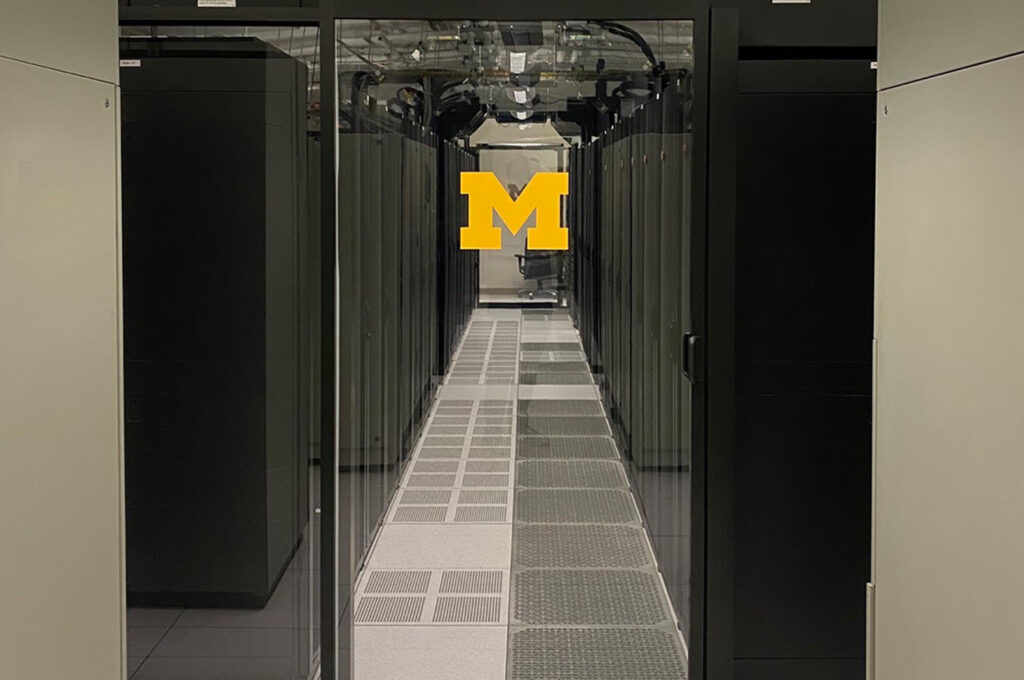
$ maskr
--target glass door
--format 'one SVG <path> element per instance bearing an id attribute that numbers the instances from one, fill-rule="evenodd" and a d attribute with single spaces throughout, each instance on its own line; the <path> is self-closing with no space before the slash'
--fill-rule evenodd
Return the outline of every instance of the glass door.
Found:
<path id="1" fill-rule="evenodd" d="M 125 464 L 128 675 L 139 678 L 226 678 L 306 680 L 317 672 L 319 653 L 319 329 L 318 90 L 318 33 L 316 28 L 252 26 L 160 26 L 121 27 L 121 91 L 126 457 Z"/>

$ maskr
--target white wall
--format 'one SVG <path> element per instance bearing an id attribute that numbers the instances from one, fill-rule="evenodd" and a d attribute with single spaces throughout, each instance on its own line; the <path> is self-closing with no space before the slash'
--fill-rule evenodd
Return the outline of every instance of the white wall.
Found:
<path id="1" fill-rule="evenodd" d="M 6 0 L 0 10 L 0 285 L 0 544 L 0 677 L 103 680 L 122 677 L 123 614 L 120 386 L 120 334 L 116 4 L 115 0 Z"/>
<path id="2" fill-rule="evenodd" d="M 1024 254 L 1024 56 L 1013 56 L 966 68 L 980 59 L 1024 49 L 1024 3 L 986 1 L 965 5 L 944 0 L 882 0 L 880 77 L 883 84 L 923 78 L 879 93 L 876 294 L 875 508 L 873 540 L 874 628 L 869 625 L 869 673 L 879 680 L 1000 680 L 1024 677 Z"/>

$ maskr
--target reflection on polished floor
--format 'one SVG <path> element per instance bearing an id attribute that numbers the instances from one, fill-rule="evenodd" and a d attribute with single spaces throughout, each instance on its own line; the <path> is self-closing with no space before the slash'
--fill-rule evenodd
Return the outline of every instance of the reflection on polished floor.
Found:
<path id="1" fill-rule="evenodd" d="M 577 334 L 566 311 L 550 309 L 478 309 L 474 315 L 366 563 L 357 580 L 354 615 L 354 677 L 359 680 L 418 679 L 480 680 L 521 679 L 623 680 L 686 677 L 684 644 Z"/>
<path id="2" fill-rule="evenodd" d="M 319 629 L 310 625 L 316 619 L 318 604 L 312 594 L 318 592 L 318 571 L 310 566 L 316 564 L 309 540 L 303 540 L 265 606 L 259 609 L 146 608 L 129 607 L 127 611 L 127 650 L 128 677 L 132 680 L 289 680 L 309 677 L 309 660 Z"/>

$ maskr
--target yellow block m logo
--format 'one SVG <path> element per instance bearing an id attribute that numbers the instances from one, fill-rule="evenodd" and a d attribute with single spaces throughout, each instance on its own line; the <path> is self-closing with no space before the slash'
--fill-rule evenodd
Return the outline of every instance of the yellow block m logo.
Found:
<path id="1" fill-rule="evenodd" d="M 497 212 L 512 234 L 516 234 L 536 209 L 536 226 L 528 228 L 527 247 L 532 250 L 568 250 L 568 229 L 561 225 L 560 196 L 568 194 L 568 172 L 537 172 L 515 200 L 510 196 L 492 172 L 462 172 L 461 177 L 461 193 L 468 195 L 469 225 L 460 229 L 461 249 L 499 250 L 502 243 L 502 229 L 494 225 L 493 213 Z"/>

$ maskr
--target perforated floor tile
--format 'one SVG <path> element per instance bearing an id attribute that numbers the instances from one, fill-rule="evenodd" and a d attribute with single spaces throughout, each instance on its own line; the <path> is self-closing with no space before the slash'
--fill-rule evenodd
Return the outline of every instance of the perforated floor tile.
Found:
<path id="1" fill-rule="evenodd" d="M 411 593 L 422 594 L 427 593 L 431 575 L 431 571 L 376 570 L 369 573 L 364 592 L 369 593 Z"/>
<path id="2" fill-rule="evenodd" d="M 439 407 L 436 411 L 436 415 L 461 416 L 471 415 L 472 411 L 472 407 Z"/>
<path id="3" fill-rule="evenodd" d="M 461 457 L 463 449 L 454 447 L 444 447 L 440 448 L 422 448 L 418 457 L 422 459 L 457 459 Z"/>
<path id="4" fill-rule="evenodd" d="M 510 482 L 510 476 L 508 473 L 500 474 L 464 474 L 462 480 L 463 487 L 499 487 L 508 486 Z"/>
<path id="5" fill-rule="evenodd" d="M 457 475 L 453 474 L 410 474 L 408 480 L 407 485 L 411 487 L 451 487 L 455 485 Z"/>
<path id="6" fill-rule="evenodd" d="M 527 628 L 514 631 L 510 637 L 508 680 L 686 680 L 687 667 L 678 638 L 671 632 L 650 628 L 629 629 L 607 628 Z"/>
<path id="7" fill-rule="evenodd" d="M 504 523 L 508 521 L 508 513 L 507 506 L 501 505 L 465 505 L 456 507 L 453 520 L 456 523 Z"/>
<path id="8" fill-rule="evenodd" d="M 599 525 L 559 525 L 523 524 L 516 527 L 513 548 L 513 563 L 523 568 L 644 568 L 653 564 L 642 529 L 633 526 Z"/>
<path id="9" fill-rule="evenodd" d="M 510 473 L 510 463 L 507 461 L 480 461 L 472 460 L 465 463 L 465 472 L 470 473 Z"/>
<path id="10" fill-rule="evenodd" d="M 523 342 L 521 345 L 521 351 L 576 351 L 581 349 L 580 344 L 575 342 Z"/>
<path id="11" fill-rule="evenodd" d="M 369 571 L 358 582 L 355 605 L 357 677 L 363 680 L 446 678 L 450 680 L 633 680 L 683 677 L 682 651 L 668 606 L 581 343 L 566 310 L 503 310 L 476 311 L 420 440 L 367 563 Z M 389 644 L 379 655 L 380 640 L 450 639 L 452 647 L 443 651 Z M 485 631 L 494 631 L 492 643 L 471 664 L 456 653 Z M 372 650 L 357 641 L 372 638 L 379 641 Z M 505 638 L 512 654 L 506 668 Z"/>
<path id="12" fill-rule="evenodd" d="M 473 596 L 444 596 L 437 599 L 432 620 L 436 623 L 496 623 L 500 621 L 501 597 Z"/>
<path id="13" fill-rule="evenodd" d="M 586 399 L 520 399 L 518 406 L 519 416 L 539 416 L 544 417 L 567 416 L 604 416 L 604 411 L 600 401 Z"/>
<path id="14" fill-rule="evenodd" d="M 476 447 L 506 447 L 511 446 L 511 437 L 505 436 L 474 436 L 471 440 L 471 446 Z"/>
<path id="15" fill-rule="evenodd" d="M 444 594 L 500 594 L 502 590 L 504 573 L 499 570 L 467 570 L 463 571 L 442 571 L 438 592 Z"/>
<path id="16" fill-rule="evenodd" d="M 536 435 L 565 436 L 590 436 L 611 435 L 607 422 L 603 416 L 555 416 L 525 415 L 519 417 L 518 426 L 518 433 L 523 436 Z"/>
<path id="17" fill-rule="evenodd" d="M 421 506 L 407 505 L 398 507 L 393 514 L 391 521 L 403 523 L 430 523 L 443 522 L 446 516 L 447 506 Z"/>
<path id="18" fill-rule="evenodd" d="M 541 523 L 600 523 L 623 524 L 639 522 L 639 517 L 629 492 L 617 490 L 574 490 L 522 489 L 516 491 L 515 512 L 517 521 Z"/>
<path id="19" fill-rule="evenodd" d="M 451 501 L 452 491 L 435 489 L 404 489 L 401 494 L 399 504 L 436 505 L 446 505 Z"/>
<path id="20" fill-rule="evenodd" d="M 520 570 L 513 573 L 512 609 L 515 620 L 524 625 L 656 625 L 668 621 L 660 583 L 655 575 L 649 572 L 629 570 L 611 570 L 573 569 L 569 570 Z"/>
<path id="21" fill-rule="evenodd" d="M 464 435 L 466 430 L 466 426 L 452 425 L 431 425 L 427 431 L 428 435 Z"/>
<path id="22" fill-rule="evenodd" d="M 522 487 L 561 488 L 627 488 L 628 484 L 621 464 L 615 461 L 535 461 L 517 462 L 518 485 Z"/>
<path id="23" fill-rule="evenodd" d="M 476 447 L 469 448 L 468 458 L 488 459 L 509 458 L 511 454 L 510 448 Z"/>
<path id="24" fill-rule="evenodd" d="M 502 406 L 485 406 L 481 405 L 477 410 L 477 416 L 483 416 L 487 415 L 492 416 L 507 416 L 512 415 L 513 411 L 512 405 Z"/>
<path id="25" fill-rule="evenodd" d="M 546 361 L 538 362 L 524 361 L 520 363 L 520 373 L 583 373 L 589 375 L 590 371 L 587 363 L 582 361 L 561 362 L 559 361 Z"/>
<path id="26" fill-rule="evenodd" d="M 460 436 L 429 436 L 424 437 L 424 447 L 432 447 L 436 446 L 447 447 L 461 446 L 464 441 L 464 437 Z"/>
<path id="27" fill-rule="evenodd" d="M 366 596 L 361 598 L 356 610 L 354 619 L 355 623 L 398 623 L 419 622 L 426 598 L 422 597 L 402 596 Z"/>
<path id="28" fill-rule="evenodd" d="M 578 385 L 593 384 L 593 380 L 590 374 L 576 373 L 524 373 L 520 375 L 519 383 L 522 385 Z"/>
<path id="29" fill-rule="evenodd" d="M 468 427 L 470 423 L 470 417 L 466 416 L 435 416 L 433 421 L 435 425 L 462 425 L 460 426 Z"/>
<path id="30" fill-rule="evenodd" d="M 472 435 L 512 435 L 512 425 L 475 425 L 472 431 Z"/>
<path id="31" fill-rule="evenodd" d="M 540 436 L 522 436 L 517 440 L 517 459 L 618 459 L 618 452 L 611 437 L 562 437 Z"/>
<path id="32" fill-rule="evenodd" d="M 464 489 L 459 491 L 458 500 L 458 504 L 507 504 L 509 496 L 509 491 L 502 489 Z"/>
<path id="33" fill-rule="evenodd" d="M 459 461 L 416 461 L 413 465 L 413 472 L 418 473 L 453 473 L 458 471 L 459 465 Z"/>

